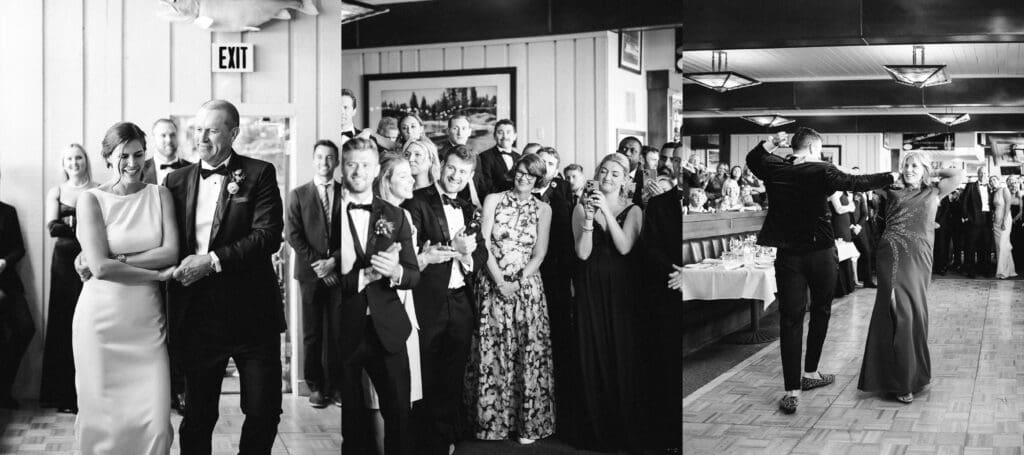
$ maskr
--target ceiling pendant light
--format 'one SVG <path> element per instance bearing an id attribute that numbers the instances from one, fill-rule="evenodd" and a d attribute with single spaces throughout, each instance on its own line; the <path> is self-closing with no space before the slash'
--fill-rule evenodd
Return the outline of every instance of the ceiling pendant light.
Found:
<path id="1" fill-rule="evenodd" d="M 342 0 L 341 5 L 341 11 L 342 25 L 349 24 L 364 19 L 389 12 L 389 9 L 353 0 Z"/>
<path id="2" fill-rule="evenodd" d="M 712 62 L 711 66 L 713 71 L 709 72 L 691 73 L 684 73 L 683 77 L 707 88 L 720 92 L 749 87 L 761 84 L 761 82 L 757 80 L 732 71 L 728 71 L 727 54 L 725 51 L 714 51 L 712 54 Z M 680 61 L 678 66 L 682 66 Z"/>
<path id="3" fill-rule="evenodd" d="M 952 79 L 948 75 L 945 70 L 946 65 L 925 65 L 924 46 L 915 45 L 913 48 L 913 65 L 885 65 L 884 67 L 889 73 L 893 80 L 901 84 L 921 88 L 951 83 Z M 918 55 L 920 55 L 920 64 L 918 64 Z"/>
<path id="4" fill-rule="evenodd" d="M 794 123 L 796 120 L 784 117 L 778 114 L 774 114 L 772 115 L 744 116 L 743 119 L 767 128 L 773 128 Z"/>
<path id="5" fill-rule="evenodd" d="M 944 124 L 948 127 L 964 123 L 970 120 L 970 115 L 967 113 L 928 113 L 927 115 L 934 120 L 940 123 Z"/>

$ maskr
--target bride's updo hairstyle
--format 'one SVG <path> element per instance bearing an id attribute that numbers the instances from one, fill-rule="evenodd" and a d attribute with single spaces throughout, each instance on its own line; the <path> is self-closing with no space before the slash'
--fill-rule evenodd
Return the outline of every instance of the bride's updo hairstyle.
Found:
<path id="1" fill-rule="evenodd" d="M 920 185 L 923 187 L 933 183 L 932 174 L 933 170 L 928 155 L 922 151 L 915 150 L 907 153 L 900 162 L 898 171 L 900 174 L 900 179 L 902 184 L 906 186 L 907 182 L 903 181 L 903 170 L 907 163 L 912 162 L 916 162 L 924 169 L 922 176 Z"/>
<path id="2" fill-rule="evenodd" d="M 101 155 L 106 163 L 107 168 L 112 168 L 109 158 L 118 147 L 133 141 L 139 141 L 143 150 L 146 150 L 146 134 L 135 124 L 128 122 L 119 122 L 110 127 L 107 131 L 101 145 Z"/>

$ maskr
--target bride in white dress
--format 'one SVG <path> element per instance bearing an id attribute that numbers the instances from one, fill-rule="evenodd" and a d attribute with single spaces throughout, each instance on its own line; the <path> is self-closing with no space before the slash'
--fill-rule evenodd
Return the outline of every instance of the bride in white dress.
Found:
<path id="1" fill-rule="evenodd" d="M 997 279 L 1004 279 L 1017 276 L 1016 269 L 1013 259 L 1010 237 L 1012 229 L 1013 217 L 1009 207 L 1012 197 L 1009 190 L 1001 177 L 993 176 L 990 179 L 990 187 L 995 189 L 992 198 L 993 228 L 996 262 L 996 271 L 995 275 Z"/>
<path id="2" fill-rule="evenodd" d="M 117 123 L 109 129 L 102 144 L 102 154 L 108 165 L 118 172 L 112 181 L 85 192 L 78 200 L 79 227 L 77 233 L 91 276 L 84 284 L 73 319 L 72 336 L 79 410 L 76 425 L 76 436 L 82 455 L 111 454 L 165 455 L 169 453 L 173 435 L 170 419 L 170 396 L 168 356 L 165 344 L 165 323 L 158 283 L 170 278 L 178 258 L 178 239 L 171 196 L 165 188 L 141 183 L 145 158 L 145 134 L 133 123 Z"/>

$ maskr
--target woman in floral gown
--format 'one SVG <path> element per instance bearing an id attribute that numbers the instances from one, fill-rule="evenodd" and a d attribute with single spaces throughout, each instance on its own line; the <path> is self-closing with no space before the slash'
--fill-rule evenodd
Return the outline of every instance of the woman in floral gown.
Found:
<path id="1" fill-rule="evenodd" d="M 902 403 L 911 403 L 914 394 L 930 382 L 930 356 L 927 344 L 928 324 L 927 291 L 931 279 L 935 217 L 939 201 L 959 186 L 963 173 L 958 169 L 943 169 L 938 172 L 939 181 L 933 185 L 929 158 L 921 152 L 910 152 L 904 158 L 900 167 L 901 183 L 881 191 L 880 217 L 885 221 L 876 255 L 878 285 L 875 303 L 870 322 L 858 388 L 863 391 L 894 395 Z"/>
<path id="2" fill-rule="evenodd" d="M 514 433 L 523 445 L 554 434 L 553 367 L 546 302 L 539 269 L 547 250 L 551 213 L 550 206 L 534 197 L 532 192 L 543 180 L 547 168 L 541 158 L 534 154 L 523 156 L 515 166 L 514 189 L 489 195 L 483 204 L 482 231 L 490 255 L 478 281 L 479 327 L 473 337 L 467 373 L 467 401 L 472 430 L 477 438 L 487 440 L 507 439 Z"/>

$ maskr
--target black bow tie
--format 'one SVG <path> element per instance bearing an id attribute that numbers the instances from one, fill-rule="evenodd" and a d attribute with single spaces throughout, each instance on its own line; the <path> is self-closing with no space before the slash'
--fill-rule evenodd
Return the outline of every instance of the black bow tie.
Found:
<path id="1" fill-rule="evenodd" d="M 347 210 L 351 211 L 352 210 L 361 210 L 370 211 L 372 207 L 372 204 L 365 204 L 349 203 L 347 206 Z"/>
<path id="2" fill-rule="evenodd" d="M 228 173 L 226 166 L 222 165 L 212 169 L 200 169 L 200 173 L 202 178 L 204 179 L 208 178 L 211 174 L 218 174 L 224 176 L 226 176 Z"/>
<path id="3" fill-rule="evenodd" d="M 170 164 L 161 164 L 159 165 L 159 169 L 161 170 L 169 168 L 174 168 L 176 164 L 177 163 L 172 163 Z"/>
<path id="4" fill-rule="evenodd" d="M 463 202 L 456 198 L 452 198 L 446 195 L 442 194 L 442 203 L 445 205 L 449 205 L 457 209 L 462 208 Z"/>
<path id="5" fill-rule="evenodd" d="M 503 155 L 507 155 L 512 156 L 512 152 L 509 150 L 498 149 L 499 153 Z"/>

